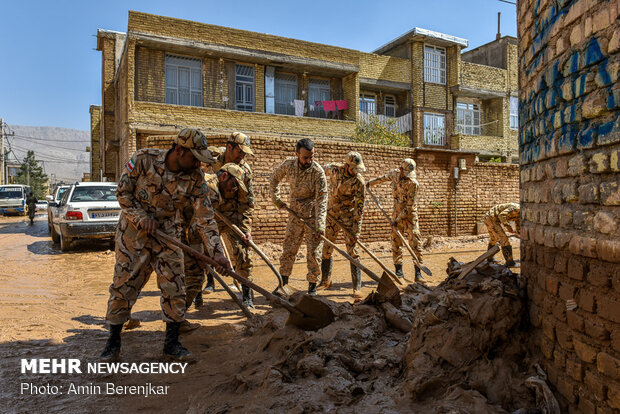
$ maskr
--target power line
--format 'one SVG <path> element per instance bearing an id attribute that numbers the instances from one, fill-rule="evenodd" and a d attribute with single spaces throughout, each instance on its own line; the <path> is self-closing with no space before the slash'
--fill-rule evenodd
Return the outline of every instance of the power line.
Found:
<path id="1" fill-rule="evenodd" d="M 46 144 L 46 146 L 54 148 L 64 149 L 67 150 L 81 152 L 85 152 L 85 150 L 83 150 L 54 145 L 50 144 Z M 29 138 L 27 138 L 15 135 L 15 137 L 20 137 L 18 138 L 29 142 L 34 142 Z M 78 142 L 76 141 L 63 141 L 66 142 Z"/>
<path id="2" fill-rule="evenodd" d="M 10 145 L 11 150 L 17 159 L 17 156 L 12 150 L 13 147 L 20 151 L 26 151 L 24 152 L 32 151 L 38 156 L 36 157 L 46 161 L 62 161 L 72 163 L 87 163 L 89 160 L 82 161 L 77 158 L 72 158 L 57 156 L 46 154 L 41 154 L 39 151 L 26 148 L 14 144 Z M 43 159 L 47 157 L 49 159 Z"/>
<path id="3" fill-rule="evenodd" d="M 25 136 L 16 134 L 12 135 L 16 137 L 27 138 L 40 141 L 45 141 L 66 142 L 85 143 L 89 143 L 92 141 L 88 140 L 67 140 L 51 139 L 36 137 Z"/>

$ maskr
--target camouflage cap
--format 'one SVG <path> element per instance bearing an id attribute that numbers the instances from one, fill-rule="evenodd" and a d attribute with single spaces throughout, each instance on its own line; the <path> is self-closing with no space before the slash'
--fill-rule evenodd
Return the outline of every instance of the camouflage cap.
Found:
<path id="1" fill-rule="evenodd" d="M 180 131 L 176 140 L 176 144 L 182 147 L 189 149 L 196 158 L 200 161 L 209 164 L 215 163 L 215 160 L 209 150 L 207 140 L 204 134 L 197 129 L 189 128 L 185 128 Z"/>
<path id="2" fill-rule="evenodd" d="M 250 155 L 254 155 L 254 154 L 250 147 L 250 139 L 247 135 L 240 132 L 234 132 L 227 138 L 227 143 L 231 143 L 239 145 L 239 146 L 243 152 Z"/>
<path id="3" fill-rule="evenodd" d="M 239 188 L 241 188 L 245 192 L 247 192 L 247 189 L 244 183 L 244 179 L 245 175 L 243 169 L 235 163 L 227 163 L 220 168 L 220 171 L 224 171 L 228 173 L 233 176 L 236 180 L 238 184 Z"/>
<path id="4" fill-rule="evenodd" d="M 351 151 L 346 155 L 345 161 L 353 171 L 354 173 L 358 173 L 365 172 L 366 170 L 361 154 L 355 151 Z"/>
<path id="5" fill-rule="evenodd" d="M 401 169 L 404 173 L 407 176 L 411 176 L 415 175 L 416 164 L 414 160 L 410 158 L 406 158 L 402 161 L 401 165 Z"/>

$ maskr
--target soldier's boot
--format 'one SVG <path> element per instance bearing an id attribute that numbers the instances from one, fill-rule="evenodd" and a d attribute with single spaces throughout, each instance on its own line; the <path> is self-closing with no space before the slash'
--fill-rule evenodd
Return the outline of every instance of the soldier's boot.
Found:
<path id="1" fill-rule="evenodd" d="M 361 271 L 356 265 L 350 264 L 351 275 L 352 279 L 353 291 L 353 296 L 356 301 L 361 300 L 362 296 L 361 289 L 362 285 L 361 276 Z"/>
<path id="2" fill-rule="evenodd" d="M 99 358 L 101 362 L 112 361 L 118 360 L 120 356 L 121 346 L 121 332 L 124 324 L 110 324 L 110 334 L 103 351 Z"/>
<path id="3" fill-rule="evenodd" d="M 507 267 L 519 267 L 519 265 L 513 260 L 512 246 L 502 246 L 502 253 L 505 259 L 506 263 L 505 263 Z"/>
<path id="4" fill-rule="evenodd" d="M 421 269 L 417 266 L 415 266 L 415 282 L 424 284 L 426 281 L 424 277 L 422 276 Z"/>
<path id="5" fill-rule="evenodd" d="M 308 289 L 308 294 L 314 296 L 317 294 L 317 284 L 313 282 L 309 282 Z"/>
<path id="6" fill-rule="evenodd" d="M 497 263 L 497 262 L 494 257 L 495 255 L 491 256 L 487 259 L 487 262 L 492 263 Z M 489 243 L 488 246 L 487 250 L 489 250 L 495 246 L 494 244 Z"/>
<path id="7" fill-rule="evenodd" d="M 189 321 L 185 320 L 181 322 L 180 321 L 179 329 L 179 333 L 185 333 L 190 332 L 197 329 L 201 327 L 202 326 L 198 323 L 190 323 Z"/>
<path id="8" fill-rule="evenodd" d="M 205 287 L 202 292 L 206 293 L 207 294 L 213 293 L 214 291 L 215 286 L 214 285 L 214 280 L 213 276 L 209 273 L 207 275 L 207 283 Z"/>
<path id="9" fill-rule="evenodd" d="M 282 283 L 283 287 L 287 285 L 289 281 L 289 276 L 286 276 L 282 275 Z M 276 287 L 272 293 L 275 295 L 281 296 L 281 293 L 278 291 L 279 287 Z"/>
<path id="10" fill-rule="evenodd" d="M 198 308 L 202 307 L 204 304 L 202 290 L 198 292 L 193 302 L 195 307 Z"/>
<path id="11" fill-rule="evenodd" d="M 163 352 L 165 356 L 169 357 L 176 360 L 186 360 L 193 356 L 191 352 L 182 346 L 178 339 L 179 335 L 180 322 L 166 322 L 166 328 L 165 339 Z"/>
<path id="12" fill-rule="evenodd" d="M 404 276 L 402 268 L 402 264 L 395 264 L 395 274 L 396 274 L 398 278 L 404 278 Z"/>
<path id="13" fill-rule="evenodd" d="M 253 305 L 252 295 L 250 287 L 246 286 L 247 285 L 242 285 L 242 297 L 243 305 L 247 307 L 248 308 L 255 308 L 254 303 Z"/>
<path id="14" fill-rule="evenodd" d="M 331 278 L 332 264 L 332 257 L 328 258 L 323 258 L 321 264 L 321 280 L 317 290 L 329 289 L 332 284 Z"/>

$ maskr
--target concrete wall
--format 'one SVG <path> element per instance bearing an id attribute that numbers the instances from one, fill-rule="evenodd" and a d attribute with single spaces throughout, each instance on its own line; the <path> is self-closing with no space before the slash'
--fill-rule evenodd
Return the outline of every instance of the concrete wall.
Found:
<path id="1" fill-rule="evenodd" d="M 620 411 L 620 191 L 620 136 L 618 71 L 620 66 L 618 21 L 619 11 L 618 1 L 543 1 L 523 0 L 518 3 L 520 82 L 520 136 L 522 228 L 522 272 L 528 279 L 530 317 L 534 330 L 533 352 L 542 353 L 544 365 L 564 413 L 611 413 Z M 566 310 L 573 300 L 577 307 Z"/>

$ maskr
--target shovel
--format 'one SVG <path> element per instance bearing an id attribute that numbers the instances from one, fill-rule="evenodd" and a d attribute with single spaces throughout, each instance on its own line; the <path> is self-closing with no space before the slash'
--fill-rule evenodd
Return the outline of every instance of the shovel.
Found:
<path id="1" fill-rule="evenodd" d="M 236 273 L 232 270 L 228 270 L 225 274 L 248 286 L 252 289 L 260 293 L 271 301 L 275 301 L 288 310 L 290 314 L 287 323 L 298 327 L 305 330 L 315 330 L 320 329 L 332 323 L 335 319 L 335 315 L 329 306 L 321 301 L 308 295 L 303 295 L 302 299 L 295 305 L 271 293 Z M 212 266 L 216 266 L 216 262 L 211 258 L 201 253 L 182 243 L 176 239 L 164 233 L 160 230 L 156 230 L 155 234 L 158 238 L 178 247 L 190 254 Z"/>
<path id="2" fill-rule="evenodd" d="M 432 272 L 426 267 L 421 264 L 418 259 L 417 256 L 408 243 L 400 231 L 393 225 L 388 213 L 384 210 L 379 201 L 368 186 L 366 189 L 393 228 L 400 240 L 410 253 L 413 259 L 414 264 L 418 267 L 425 273 L 430 276 L 432 276 Z"/>
<path id="3" fill-rule="evenodd" d="M 391 300 L 395 300 L 397 303 L 400 302 L 400 291 L 385 271 L 381 278 L 350 255 L 317 231 L 294 211 L 286 205 L 282 206 L 293 216 L 303 223 L 305 226 L 315 234 L 320 235 L 321 239 L 330 245 L 353 264 L 379 284 L 378 289 L 379 294 L 384 295 Z"/>
<path id="4" fill-rule="evenodd" d="M 275 275 L 278 281 L 277 292 L 281 294 L 286 297 L 289 295 L 283 284 L 282 278 L 280 274 L 273 264 L 272 264 L 264 253 L 260 249 L 252 240 L 248 240 L 244 242 L 249 245 L 265 262 Z M 238 236 L 243 240 L 245 238 L 245 234 L 234 224 L 227 218 L 223 215 L 217 211 L 215 211 L 215 214 L 219 220 L 220 220 L 230 228 Z"/>

